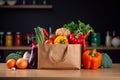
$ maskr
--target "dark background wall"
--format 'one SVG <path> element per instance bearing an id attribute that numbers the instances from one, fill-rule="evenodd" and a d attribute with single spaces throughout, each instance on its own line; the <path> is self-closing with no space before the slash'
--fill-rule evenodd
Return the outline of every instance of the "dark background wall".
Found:
<path id="1" fill-rule="evenodd" d="M 106 31 L 109 30 L 112 32 L 114 30 L 116 31 L 117 35 L 119 35 L 120 21 L 120 11 L 119 6 L 120 8 L 119 2 L 120 4 L 119 0 L 47 0 L 48 2 L 48 4 L 52 4 L 53 5 L 53 9 L 15 9 L 0 9 L 0 31 L 4 31 L 5 32 L 9 31 L 13 32 L 13 35 L 16 31 L 20 31 L 23 35 L 24 34 L 28 32 L 34 32 L 33 28 L 39 25 L 39 26 L 44 27 L 48 29 L 48 27 L 52 27 L 53 31 L 54 32 L 56 28 L 61 27 L 66 23 L 73 21 L 77 22 L 77 20 L 81 20 L 83 22 L 87 24 L 90 24 L 95 30 L 97 32 L 101 33 L 102 44 L 104 44 L 104 38 L 106 34 Z M 113 52 L 115 56 L 113 59 L 117 58 L 117 61 L 114 62 L 119 62 L 120 60 L 118 59 L 120 55 L 119 52 L 120 51 L 114 51 L 109 53 L 113 58 Z M 42 4 L 42 0 L 36 0 L 38 4 Z M 27 4 L 31 4 L 31 0 L 27 0 Z M 18 0 L 18 3 L 16 4 L 20 4 L 22 0 Z"/>

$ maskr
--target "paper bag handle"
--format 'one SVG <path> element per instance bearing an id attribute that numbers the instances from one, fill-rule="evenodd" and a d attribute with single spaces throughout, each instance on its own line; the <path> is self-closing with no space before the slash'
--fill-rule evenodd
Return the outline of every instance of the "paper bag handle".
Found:
<path id="1" fill-rule="evenodd" d="M 67 45 L 64 51 L 64 53 L 62 57 L 59 61 L 56 61 L 53 56 L 52 50 L 51 49 L 52 47 L 49 48 L 49 52 L 48 56 L 51 63 L 55 64 L 56 63 L 63 62 L 65 59 L 67 53 L 67 49 L 68 47 Z"/>

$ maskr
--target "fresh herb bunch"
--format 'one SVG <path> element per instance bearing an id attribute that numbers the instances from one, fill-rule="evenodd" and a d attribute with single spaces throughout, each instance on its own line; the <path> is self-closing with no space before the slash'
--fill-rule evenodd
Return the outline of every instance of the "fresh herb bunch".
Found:
<path id="1" fill-rule="evenodd" d="M 67 24 L 64 24 L 63 27 L 69 29 L 71 33 L 72 33 L 77 30 L 78 26 L 74 21 L 71 22 Z"/>
<path id="2" fill-rule="evenodd" d="M 85 25 L 85 23 L 84 23 L 79 20 L 78 19 L 78 23 L 76 23 L 73 21 L 67 24 L 64 24 L 63 27 L 69 29 L 71 33 L 76 32 L 81 34 L 85 34 L 90 31 L 90 32 L 94 32 L 94 30 L 89 24 Z"/>

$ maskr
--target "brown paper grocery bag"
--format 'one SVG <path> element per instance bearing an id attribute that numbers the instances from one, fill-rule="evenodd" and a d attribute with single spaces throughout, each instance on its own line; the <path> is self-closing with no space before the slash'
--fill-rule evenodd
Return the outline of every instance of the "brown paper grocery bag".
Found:
<path id="1" fill-rule="evenodd" d="M 80 69 L 81 67 L 81 45 L 79 44 L 38 44 L 38 69 Z"/>

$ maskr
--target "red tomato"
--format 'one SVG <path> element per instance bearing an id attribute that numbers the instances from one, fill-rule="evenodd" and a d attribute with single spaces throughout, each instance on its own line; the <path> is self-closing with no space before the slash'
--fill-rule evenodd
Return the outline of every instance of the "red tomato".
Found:
<path id="1" fill-rule="evenodd" d="M 53 44 L 53 41 L 51 40 L 47 40 L 46 39 L 45 44 Z"/>
<path id="2" fill-rule="evenodd" d="M 51 34 L 50 37 L 50 38 L 53 42 L 57 36 L 55 34 Z"/>

